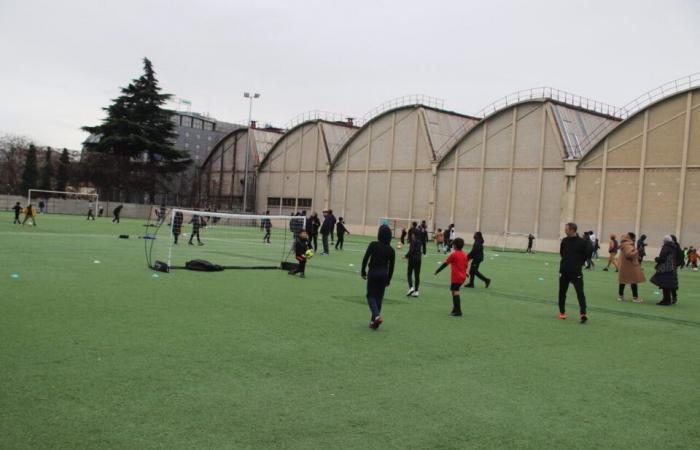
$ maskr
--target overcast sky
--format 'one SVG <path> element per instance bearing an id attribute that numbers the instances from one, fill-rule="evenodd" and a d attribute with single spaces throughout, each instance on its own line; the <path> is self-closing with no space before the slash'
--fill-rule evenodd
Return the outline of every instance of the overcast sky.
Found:
<path id="1" fill-rule="evenodd" d="M 539 86 L 551 86 L 618 106 L 663 83 L 700 70 L 700 0 L 517 1 L 359 0 L 289 1 L 176 1 L 118 0 L 64 1 L 0 0 L 0 94 L 0 132 L 26 136 L 39 144 L 78 149 L 86 136 L 79 127 L 97 124 L 104 117 L 102 108 L 118 95 L 118 89 L 140 75 L 144 55 L 152 60 L 164 92 L 192 101 L 192 111 L 208 113 L 222 121 L 239 122 L 247 119 L 247 104 L 241 93 L 251 89 L 263 95 L 254 105 L 252 118 L 282 126 L 297 113 L 317 109 L 360 117 L 385 100 L 408 94 L 425 94 L 445 99 L 445 109 L 471 114 L 512 91 Z"/>

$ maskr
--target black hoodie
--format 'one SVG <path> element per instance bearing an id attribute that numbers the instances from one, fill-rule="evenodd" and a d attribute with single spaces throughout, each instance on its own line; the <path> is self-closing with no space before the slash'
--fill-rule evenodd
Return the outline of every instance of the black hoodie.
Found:
<path id="1" fill-rule="evenodd" d="M 367 267 L 369 262 L 369 271 L 386 271 L 388 275 L 387 285 L 390 281 L 393 274 L 395 259 L 395 251 L 390 245 L 392 234 L 391 229 L 387 226 L 383 225 L 379 227 L 378 236 L 378 240 L 370 243 L 363 258 L 361 272 L 363 277 L 367 276 Z"/>

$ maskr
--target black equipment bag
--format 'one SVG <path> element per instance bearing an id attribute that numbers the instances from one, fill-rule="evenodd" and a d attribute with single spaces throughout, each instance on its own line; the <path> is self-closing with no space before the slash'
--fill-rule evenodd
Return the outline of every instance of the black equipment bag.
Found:
<path id="1" fill-rule="evenodd" d="M 185 268 L 189 270 L 211 272 L 221 271 L 225 269 L 219 265 L 212 263 L 208 261 L 199 259 L 194 259 L 196 260 L 186 261 Z"/>

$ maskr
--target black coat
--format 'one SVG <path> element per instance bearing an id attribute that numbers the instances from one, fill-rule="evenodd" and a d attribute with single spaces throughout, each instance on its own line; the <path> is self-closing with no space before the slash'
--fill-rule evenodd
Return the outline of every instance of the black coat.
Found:
<path id="1" fill-rule="evenodd" d="M 676 269 L 677 265 L 677 259 L 679 247 L 675 244 L 671 242 L 665 242 L 658 257 L 654 258 L 657 264 L 655 268 L 656 272 L 650 280 L 655 285 L 662 289 L 678 289 L 678 278 Z"/>
<path id="2" fill-rule="evenodd" d="M 482 262 L 484 258 L 484 254 L 483 241 L 481 240 L 475 240 L 471 250 L 468 255 L 470 261 L 478 262 Z"/>
<path id="3" fill-rule="evenodd" d="M 560 247 L 560 254 L 561 258 L 560 265 L 560 273 L 574 274 L 578 274 L 582 273 L 582 267 L 592 251 L 592 246 L 589 239 L 584 239 L 577 235 L 572 237 L 566 237 L 562 239 Z"/>
<path id="4" fill-rule="evenodd" d="M 330 215 L 326 215 L 324 219 L 320 229 L 320 233 L 323 235 L 326 235 L 330 234 L 333 230 L 335 222 L 334 221 L 334 217 Z"/>

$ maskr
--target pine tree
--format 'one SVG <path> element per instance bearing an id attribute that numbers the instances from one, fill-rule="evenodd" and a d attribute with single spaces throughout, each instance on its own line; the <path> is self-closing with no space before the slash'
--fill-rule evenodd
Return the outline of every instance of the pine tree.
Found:
<path id="1" fill-rule="evenodd" d="M 176 150 L 173 146 L 176 136 L 171 118 L 172 112 L 162 107 L 172 95 L 162 94 L 151 63 L 148 59 L 144 58 L 144 74 L 121 90 L 122 95 L 115 99 L 111 105 L 103 109 L 108 113 L 101 125 L 90 127 L 83 127 L 83 130 L 100 136 L 99 142 L 85 144 L 88 151 L 87 164 L 93 176 L 93 181 L 102 188 L 136 188 L 148 193 L 153 203 L 158 186 L 169 180 L 172 174 L 185 170 L 191 162 L 186 152 Z"/>
<path id="2" fill-rule="evenodd" d="M 56 190 L 61 191 L 65 191 L 67 186 L 70 174 L 70 160 L 68 150 L 64 148 L 59 158 L 56 177 Z"/>
<path id="3" fill-rule="evenodd" d="M 25 194 L 29 189 L 36 188 L 38 175 L 37 164 L 37 153 L 36 148 L 33 144 L 30 145 L 26 156 L 23 174 L 22 175 L 22 189 Z"/>
<path id="4" fill-rule="evenodd" d="M 52 190 L 53 167 L 51 159 L 52 150 L 48 146 L 45 156 L 45 161 L 41 173 L 39 185 L 40 189 L 48 190 Z"/>

